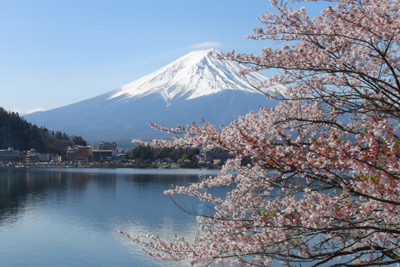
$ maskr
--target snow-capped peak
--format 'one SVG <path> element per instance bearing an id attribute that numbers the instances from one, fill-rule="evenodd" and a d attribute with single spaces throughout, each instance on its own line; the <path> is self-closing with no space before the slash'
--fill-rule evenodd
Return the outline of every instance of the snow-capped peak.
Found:
<path id="1" fill-rule="evenodd" d="M 121 96 L 126 96 L 126 98 L 138 97 L 142 97 L 150 94 L 157 93 L 161 95 L 167 103 L 174 98 L 183 96 L 187 99 L 191 99 L 220 92 L 223 90 L 239 90 L 251 93 L 256 93 L 252 86 L 256 85 L 261 81 L 268 78 L 258 73 L 251 73 L 243 77 L 238 74 L 244 67 L 235 62 L 217 59 L 215 55 L 221 52 L 214 49 L 207 50 L 200 50 L 191 52 L 168 65 L 129 84 L 125 85 L 114 91 L 109 98 L 110 99 Z"/>

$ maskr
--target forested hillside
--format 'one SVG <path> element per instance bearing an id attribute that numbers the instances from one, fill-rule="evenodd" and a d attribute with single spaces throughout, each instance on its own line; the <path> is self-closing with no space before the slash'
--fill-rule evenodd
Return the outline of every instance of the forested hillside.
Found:
<path id="1" fill-rule="evenodd" d="M 14 112 L 9 112 L 0 107 L 0 149 L 11 147 L 17 150 L 28 150 L 32 148 L 39 152 L 45 153 L 44 152 L 61 155 L 66 153 L 66 150 L 68 146 L 73 144 L 86 145 L 86 141 L 80 136 L 72 136 L 70 137 L 65 133 L 51 131 L 45 128 L 40 128 L 27 122 L 16 113 Z"/>
<path id="2" fill-rule="evenodd" d="M 179 149 L 171 148 L 164 148 L 158 149 L 147 146 L 139 146 L 131 150 L 126 153 L 127 158 L 135 159 L 136 160 L 140 159 L 142 161 L 149 159 L 153 161 L 158 159 L 162 159 L 169 158 L 175 162 L 178 160 L 182 160 L 182 161 L 187 159 L 194 163 L 197 161 L 196 157 L 201 151 L 197 148 L 177 148 Z"/>

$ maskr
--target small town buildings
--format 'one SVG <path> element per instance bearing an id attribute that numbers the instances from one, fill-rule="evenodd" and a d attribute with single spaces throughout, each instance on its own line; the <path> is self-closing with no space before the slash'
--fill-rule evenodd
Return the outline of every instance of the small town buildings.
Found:
<path id="1" fill-rule="evenodd" d="M 221 148 L 213 148 L 212 150 L 208 151 L 203 150 L 200 154 L 199 157 L 199 161 L 204 162 L 208 162 L 213 163 L 215 159 L 216 160 L 221 160 L 221 162 L 225 162 L 228 159 L 229 155 L 229 151 Z"/>
<path id="2" fill-rule="evenodd" d="M 26 164 L 33 164 L 39 162 L 39 154 L 36 150 L 32 148 L 28 152 L 27 150 L 26 160 Z"/>
<path id="3" fill-rule="evenodd" d="M 98 161 L 96 162 L 105 161 L 109 161 L 113 159 L 113 151 L 111 150 L 98 150 L 94 149 L 93 152 L 93 161 Z"/>
<path id="4" fill-rule="evenodd" d="M 14 150 L 12 146 L 7 149 L 0 149 L 0 161 L 3 162 L 10 162 L 15 163 L 19 162 L 20 165 L 22 162 L 26 162 L 26 164 L 34 164 L 40 162 L 51 162 L 58 163 L 60 159 L 58 155 L 46 153 L 39 153 L 34 149 L 33 148 L 25 152 L 21 153 L 17 150 Z"/>
<path id="5" fill-rule="evenodd" d="M 17 161 L 20 155 L 19 151 L 18 150 L 14 150 L 13 147 L 8 147 L 8 149 L 0 149 L 0 161 L 5 162 L 13 162 Z"/>
<path id="6" fill-rule="evenodd" d="M 115 142 L 100 142 L 96 147 L 88 146 L 84 146 L 76 145 L 72 147 L 68 147 L 67 152 L 67 161 L 72 162 L 76 162 L 87 163 L 92 162 L 97 163 L 115 161 L 121 161 L 125 159 L 125 154 L 118 151 L 117 146 Z"/>
<path id="7" fill-rule="evenodd" d="M 125 153 L 117 153 L 117 154 L 114 158 L 119 161 L 125 161 L 126 160 Z"/>
<path id="8" fill-rule="evenodd" d="M 74 151 L 74 160 L 75 162 L 88 163 L 92 161 L 93 151 L 93 150 L 92 146 L 85 146 L 77 145 L 73 147 Z"/>
<path id="9" fill-rule="evenodd" d="M 51 158 L 51 155 L 48 153 L 39 153 L 39 161 L 42 162 L 50 162 Z"/>
<path id="10" fill-rule="evenodd" d="M 42 162 L 47 162 L 58 163 L 60 162 L 60 158 L 59 156 L 55 154 L 45 153 L 39 153 L 39 161 Z"/>
<path id="11" fill-rule="evenodd" d="M 63 162 L 62 161 L 62 157 L 56 154 L 52 154 L 50 160 L 50 162 L 57 163 Z"/>
<path id="12" fill-rule="evenodd" d="M 75 150 L 71 147 L 68 147 L 67 150 L 67 161 L 71 161 L 70 162 L 74 161 Z"/>
<path id="13" fill-rule="evenodd" d="M 117 159 L 118 152 L 117 150 L 117 146 L 115 142 L 109 143 L 111 142 L 99 142 L 99 143 L 93 150 L 93 161 L 96 162 L 100 162 L 111 161 L 115 159 Z"/>
<path id="14" fill-rule="evenodd" d="M 110 143 L 112 142 L 99 142 L 99 143 L 96 148 L 98 150 L 107 150 L 116 151 L 117 149 L 117 144 L 114 142 Z"/>

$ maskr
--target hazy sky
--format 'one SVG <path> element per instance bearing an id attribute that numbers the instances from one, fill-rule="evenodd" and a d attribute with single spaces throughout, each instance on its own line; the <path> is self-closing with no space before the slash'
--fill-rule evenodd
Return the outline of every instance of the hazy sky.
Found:
<path id="1" fill-rule="evenodd" d="M 131 82 L 164 66 L 193 50 L 213 48 L 228 52 L 234 49 L 238 52 L 252 52 L 256 54 L 269 43 L 244 39 L 245 35 L 251 34 L 253 28 L 262 26 L 256 19 L 267 10 L 273 10 L 268 0 L 261 0 L 76 0 L 1 0 L 0 8 L 0 106 L 23 114 L 35 110 L 47 110 L 67 105 L 105 93 Z"/>

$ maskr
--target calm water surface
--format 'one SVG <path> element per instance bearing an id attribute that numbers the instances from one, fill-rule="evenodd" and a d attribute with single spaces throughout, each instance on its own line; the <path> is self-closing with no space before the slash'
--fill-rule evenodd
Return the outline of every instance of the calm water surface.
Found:
<path id="1" fill-rule="evenodd" d="M 139 235 L 143 237 L 150 233 L 170 240 L 176 234 L 190 238 L 195 236 L 199 227 L 194 216 L 188 214 L 179 209 L 168 196 L 162 192 L 177 185 L 187 185 L 191 182 L 199 181 L 198 174 L 205 175 L 216 174 L 218 171 L 182 170 L 98 169 L 28 169 L 0 168 L 0 267 L 61 266 L 191 266 L 186 262 L 164 262 L 151 259 L 142 251 L 142 247 L 131 242 L 117 233 L 118 228 L 134 236 Z M 205 203 L 184 195 L 178 195 L 173 198 L 186 209 L 203 214 L 211 213 L 212 209 Z M 216 195 L 225 195 L 227 189 L 220 188 L 208 191 Z M 277 261 L 272 266 L 281 266 Z"/>
<path id="2" fill-rule="evenodd" d="M 190 182 L 198 181 L 198 174 L 207 175 L 217 171 L 183 170 L 95 169 L 26 169 L 4 168 L 0 170 L 0 266 L 177 266 L 188 265 L 183 263 L 169 263 L 152 260 L 143 252 L 141 247 L 125 239 L 117 233 L 117 229 L 144 236 L 149 233 L 169 238 L 175 234 L 194 236 L 198 229 L 195 217 L 178 209 L 168 196 L 163 195 L 163 191 L 175 185 L 186 185 Z M 207 206 L 193 198 L 177 195 L 176 200 L 188 209 L 206 213 Z"/>

